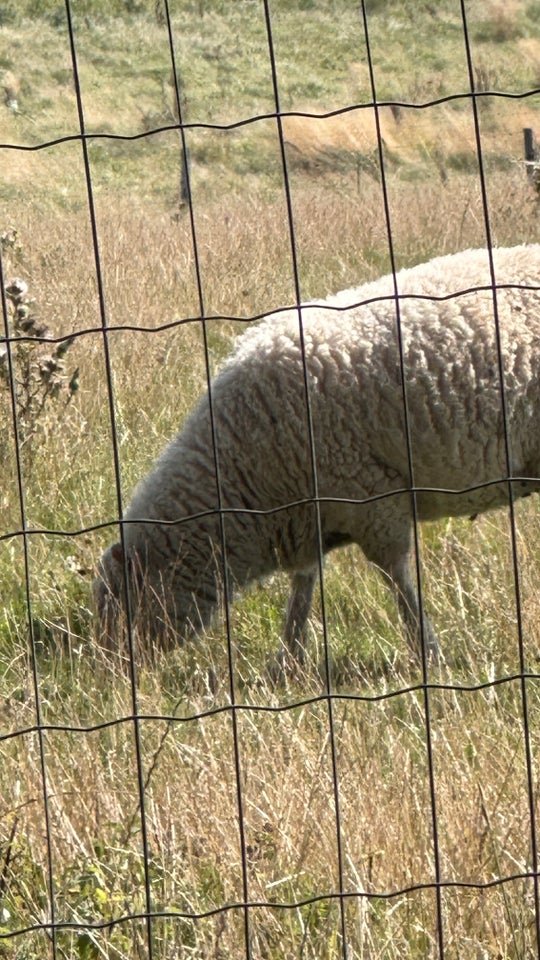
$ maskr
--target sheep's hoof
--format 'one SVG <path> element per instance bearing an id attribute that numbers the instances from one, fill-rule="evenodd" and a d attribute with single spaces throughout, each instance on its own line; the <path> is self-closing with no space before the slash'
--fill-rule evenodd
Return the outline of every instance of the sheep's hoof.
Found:
<path id="1" fill-rule="evenodd" d="M 299 676 L 304 667 L 304 658 L 302 649 L 299 653 L 293 654 L 287 647 L 282 647 L 279 652 L 277 657 L 269 663 L 266 672 L 267 681 L 272 685 L 280 685 L 284 683 L 289 679 L 293 679 Z"/>
<path id="2" fill-rule="evenodd" d="M 429 666 L 437 667 L 441 665 L 441 656 L 439 644 L 436 640 L 428 640 L 425 645 L 426 653 L 426 661 Z"/>

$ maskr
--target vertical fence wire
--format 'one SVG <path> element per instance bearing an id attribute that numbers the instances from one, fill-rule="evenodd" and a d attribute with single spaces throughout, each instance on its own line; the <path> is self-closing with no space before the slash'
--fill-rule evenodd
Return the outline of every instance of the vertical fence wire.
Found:
<path id="1" fill-rule="evenodd" d="M 515 475 L 516 466 L 513 462 L 508 425 L 508 413 L 505 389 L 505 372 L 501 336 L 496 274 L 493 255 L 493 245 L 486 178 L 474 71 L 465 0 L 460 0 L 460 4 L 470 92 L 470 100 L 473 117 L 478 168 L 493 302 L 493 316 L 496 342 L 505 461 L 508 493 L 508 507 L 514 592 L 516 607 L 516 620 L 520 673 L 520 686 L 529 814 L 530 846 L 534 892 L 534 912 L 537 949 L 540 954 L 540 926 L 539 870 L 536 822 L 536 794 L 530 733 L 528 692 L 527 687 L 519 564 L 513 483 L 511 478 Z"/>
<path id="2" fill-rule="evenodd" d="M 58 960 L 57 945 L 55 889 L 52 844 L 50 798 L 46 757 L 46 729 L 43 720 L 38 669 L 36 654 L 36 640 L 34 628 L 33 603 L 31 587 L 30 538 L 27 525 L 26 498 L 21 459 L 21 450 L 17 409 L 17 389 L 11 342 L 12 333 L 9 322 L 5 288 L 5 282 L 2 253 L 0 249 L 0 293 L 9 378 L 11 415 L 15 451 L 16 477 L 21 529 L 17 533 L 22 537 L 24 589 L 35 715 L 36 719 L 35 730 L 38 739 L 39 753 L 39 764 L 47 856 L 47 890 L 50 912 L 50 921 L 43 925 L 43 930 L 50 938 L 52 960 Z"/>
<path id="3" fill-rule="evenodd" d="M 132 710 L 132 724 L 136 764 L 136 774 L 143 857 L 144 884 L 146 911 L 146 941 L 149 960 L 153 960 L 152 908 L 145 792 L 144 766 L 139 715 L 139 699 L 133 628 L 132 598 L 130 594 L 130 583 L 124 527 L 122 522 L 124 506 L 123 501 L 120 456 L 116 420 L 112 365 L 108 332 L 107 312 L 100 252 L 99 236 L 89 153 L 73 23 L 71 0 L 65 0 L 65 7 L 82 153 L 97 286 L 102 337 L 103 353 L 108 389 L 109 415 L 114 463 L 114 477 L 120 541 L 122 547 L 123 585 L 127 602 L 126 607 L 127 638 L 129 653 L 129 670 Z"/>
<path id="4" fill-rule="evenodd" d="M 415 890 L 432 890 L 436 899 L 436 947 L 438 960 L 444 960 L 446 950 L 442 896 L 446 885 L 441 864 L 430 696 L 433 690 L 473 688 L 431 683 L 425 643 L 422 650 L 422 683 L 407 689 L 420 692 L 423 698 L 424 726 L 429 787 L 434 876 L 403 891 L 366 892 L 346 888 L 340 802 L 339 760 L 335 724 L 336 704 L 349 699 L 356 703 L 380 701 L 382 696 L 344 695 L 335 689 L 331 679 L 330 648 L 326 619 L 321 510 L 309 376 L 305 359 L 301 286 L 292 187 L 290 180 L 281 105 L 279 74 L 274 47 L 271 0 L 262 0 L 273 94 L 272 118 L 276 123 L 283 180 L 294 295 L 302 351 L 306 415 L 306 436 L 311 467 L 312 493 L 310 500 L 317 517 L 318 560 L 325 666 L 324 695 L 278 707 L 257 708 L 281 712 L 304 703 L 324 702 L 327 712 L 333 792 L 338 889 L 295 903 L 255 903 L 250 894 L 243 781 L 244 775 L 238 712 L 255 708 L 240 703 L 237 695 L 234 644 L 229 606 L 226 517 L 219 460 L 219 439 L 216 428 L 207 317 L 192 184 L 188 163 L 187 133 L 189 126 L 183 117 L 173 27 L 168 0 L 163 5 L 181 143 L 186 195 L 203 344 L 216 486 L 216 512 L 219 519 L 224 593 L 224 619 L 229 667 L 227 711 L 230 715 L 240 856 L 242 902 L 224 905 L 222 910 L 239 909 L 243 919 L 244 956 L 249 960 L 255 955 L 250 912 L 258 906 L 293 910 L 325 898 L 339 902 L 340 954 L 346 960 L 352 953 L 347 936 L 346 905 L 349 899 L 394 897 Z M 530 833 L 531 869 L 527 875 L 533 881 L 537 954 L 540 958 L 540 919 L 536 814 L 536 795 L 527 672 L 524 649 L 519 564 L 512 483 L 513 470 L 504 385 L 504 363 L 500 338 L 496 272 L 494 266 L 486 177 L 465 1 L 460 0 L 470 90 L 468 96 L 473 114 L 478 169 L 491 281 L 506 464 L 520 671 L 518 679 L 520 684 Z M 63 956 L 58 947 L 58 931 L 63 925 L 85 929 L 85 924 L 63 924 L 57 921 L 50 805 L 45 743 L 49 728 L 42 717 L 38 668 L 36 664 L 29 539 L 17 417 L 16 379 L 11 358 L 12 333 L 9 326 L 2 260 L 0 255 L 0 291 L 4 321 L 4 335 L 11 386 L 11 403 L 21 530 L 8 532 L 22 538 L 26 603 L 34 696 L 47 860 L 49 919 L 36 926 L 49 937 L 52 960 Z M 124 546 L 124 507 L 109 327 L 103 279 L 99 236 L 73 20 L 72 0 L 64 0 L 79 124 L 77 138 L 81 144 L 99 304 L 104 364 L 107 383 L 117 511 L 115 522 Z M 415 568 L 420 604 L 420 628 L 423 634 L 422 572 L 418 528 L 418 512 L 407 395 L 399 284 L 396 279 L 396 255 L 380 121 L 380 111 L 366 2 L 362 0 L 360 22 L 364 31 L 373 111 L 377 135 L 378 161 L 389 255 L 394 282 L 393 299 L 395 313 L 414 536 Z M 128 600 L 129 663 L 133 732 L 143 861 L 145 909 L 139 917 L 146 924 L 145 955 L 150 960 L 158 953 L 154 946 L 153 921 L 164 912 L 154 909 L 151 883 L 142 726 L 146 719 L 141 715 L 129 595 L 129 572 L 124 548 L 124 586 Z M 200 921 L 203 916 L 187 911 L 180 916 Z M 460 887 L 487 888 L 487 884 L 456 884 Z M 398 690 L 383 696 L 403 696 L 408 691 Z M 245 122 L 255 123 L 260 118 L 250 117 Z M 0 933 L 0 947 L 7 935 Z"/>
<path id="5" fill-rule="evenodd" d="M 415 573 L 418 593 L 419 618 L 424 716 L 430 799 L 437 924 L 436 938 L 440 960 L 444 960 L 444 939 L 438 821 L 430 701 L 428 652 L 425 631 L 418 511 L 407 386 L 407 382 L 399 290 L 396 275 L 396 263 L 390 206 L 387 186 L 385 164 L 374 66 L 371 52 L 368 20 L 365 0 L 362 0 L 361 8 L 365 39 L 378 148 L 378 156 L 388 247 L 393 279 L 396 328 L 406 451 L 411 508 Z"/>
<path id="6" fill-rule="evenodd" d="M 224 602 L 223 607 L 224 621 L 227 643 L 229 677 L 228 681 L 235 776 L 235 781 L 242 877 L 243 904 L 242 908 L 245 951 L 246 960 L 252 957 L 251 945 L 247 856 L 244 816 L 241 752 L 239 737 L 233 639 L 231 627 L 230 600 L 232 592 L 227 564 L 227 539 L 215 413 L 212 384 L 210 353 L 202 273 L 200 261 L 187 148 L 173 32 L 169 6 L 169 0 L 165 0 L 164 6 L 174 87 L 175 104 L 180 128 L 182 155 L 182 181 L 185 187 L 195 268 L 198 302 L 202 334 L 213 459 L 215 471 L 216 497 L 219 522 L 219 535 L 221 555 L 221 571 Z"/>
<path id="7" fill-rule="evenodd" d="M 339 781 L 332 686 L 330 664 L 330 650 L 327 626 L 324 579 L 323 541 L 313 417 L 310 393 L 312 386 L 307 368 L 302 310 L 302 298 L 297 253 L 292 197 L 290 185 L 280 104 L 279 85 L 272 30 L 269 0 L 264 0 L 264 7 L 268 46 L 272 78 L 272 84 L 285 197 L 293 282 L 303 368 L 303 381 L 306 412 L 306 426 L 312 487 L 312 498 L 316 516 L 316 530 L 318 554 L 318 570 L 325 665 L 325 682 L 328 714 L 330 750 L 333 786 L 333 799 L 336 827 L 336 843 L 341 939 L 343 960 L 348 958 L 346 917 L 343 894 L 345 890 L 344 877 Z"/>

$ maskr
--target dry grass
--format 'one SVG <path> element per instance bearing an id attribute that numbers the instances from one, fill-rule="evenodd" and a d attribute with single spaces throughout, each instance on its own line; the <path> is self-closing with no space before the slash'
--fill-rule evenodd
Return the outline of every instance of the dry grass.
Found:
<path id="1" fill-rule="evenodd" d="M 239 816 L 231 711 L 182 722 L 140 721 L 140 735 L 147 786 L 145 804 L 152 909 L 169 915 L 154 925 L 156 955 L 241 956 L 245 953 L 241 907 L 208 916 L 205 921 L 188 918 L 244 901 L 243 870 L 250 902 L 261 904 L 250 911 L 251 948 L 262 956 L 339 957 L 341 937 L 334 776 L 327 705 L 323 702 L 270 713 L 245 709 L 236 715 L 243 817 Z M 482 890 L 483 884 L 530 871 L 529 810 L 518 683 L 503 688 L 474 693 L 434 693 L 430 698 L 441 876 L 452 884 L 442 895 L 445 943 L 451 957 L 484 947 L 490 956 L 526 956 L 534 952 L 532 887 L 525 879 Z M 372 703 L 335 700 L 332 710 L 340 816 L 343 891 L 347 893 L 345 924 L 351 957 L 423 956 L 437 949 L 434 893 L 406 889 L 434 881 L 433 845 L 423 697 L 418 692 Z M 132 722 L 128 720 L 95 733 L 54 731 L 45 735 L 51 842 L 57 920 L 72 923 L 106 922 L 145 910 L 144 877 Z M 2 782 L 7 835 L 13 826 L 12 865 L 6 869 L 8 900 L 17 925 L 43 920 L 48 913 L 42 895 L 47 869 L 45 850 L 38 841 L 43 829 L 43 807 L 35 786 L 39 752 L 35 734 L 4 742 Z M 73 669 L 72 680 L 97 710 L 93 719 L 129 717 L 132 709 L 126 684 L 98 666 L 91 681 L 84 655 Z M 132 956 L 145 949 L 143 925 L 125 923 L 92 933 L 92 939 L 105 956 Z M 61 712 L 61 723 L 77 725 L 88 721 L 78 699 L 52 687 L 50 677 L 41 691 L 48 723 Z M 164 700 L 158 676 L 146 677 L 139 700 L 140 711 L 153 713 Z M 290 701 L 320 692 L 310 676 L 288 694 Z M 277 704 L 274 693 L 264 688 L 248 697 L 251 706 Z M 61 933 L 60 942 L 67 955 L 76 949 L 78 934 Z M 18 706 L 17 729 L 32 721 L 32 708 Z M 190 710 L 208 710 L 207 698 L 191 697 Z M 395 673 L 383 689 L 399 688 L 403 680 Z M 50 700 L 64 697 L 65 712 Z"/>

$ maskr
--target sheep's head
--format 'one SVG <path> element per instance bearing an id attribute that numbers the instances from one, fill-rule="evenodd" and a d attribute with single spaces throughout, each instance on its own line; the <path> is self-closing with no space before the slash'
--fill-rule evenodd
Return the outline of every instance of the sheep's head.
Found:
<path id="1" fill-rule="evenodd" d="M 99 622 L 100 640 L 107 649 L 120 650 L 124 647 L 127 621 L 126 582 L 129 593 L 129 605 L 131 626 L 136 627 L 145 647 L 156 643 L 163 649 L 179 643 L 201 632 L 209 624 L 218 602 L 218 590 L 215 573 L 208 568 L 195 574 L 191 564 L 178 558 L 165 569 L 146 556 L 142 560 L 138 551 L 132 548 L 125 554 L 120 542 L 108 547 L 100 559 L 94 584 L 94 600 Z"/>

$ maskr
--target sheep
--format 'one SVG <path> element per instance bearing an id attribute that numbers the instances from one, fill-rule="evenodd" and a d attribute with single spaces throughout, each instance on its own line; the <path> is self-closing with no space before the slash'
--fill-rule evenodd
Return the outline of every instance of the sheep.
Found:
<path id="1" fill-rule="evenodd" d="M 302 662 L 306 624 L 319 571 L 319 555 L 346 544 L 357 544 L 393 587 L 408 639 L 417 652 L 422 637 L 426 657 L 438 657 L 438 641 L 428 618 L 421 615 L 414 558 L 413 521 L 482 513 L 540 489 L 540 244 L 492 250 L 496 292 L 494 297 L 489 254 L 484 248 L 441 257 L 315 303 L 273 314 L 245 332 L 211 386 L 211 404 L 207 393 L 137 489 L 123 519 L 123 549 L 118 542 L 104 551 L 95 583 L 95 597 L 103 636 L 114 645 L 127 582 L 132 616 L 159 643 L 172 634 L 180 640 L 206 629 L 223 601 L 230 602 L 237 590 L 280 569 L 290 573 L 291 585 L 279 662 Z"/>

